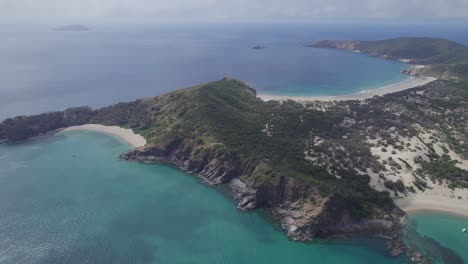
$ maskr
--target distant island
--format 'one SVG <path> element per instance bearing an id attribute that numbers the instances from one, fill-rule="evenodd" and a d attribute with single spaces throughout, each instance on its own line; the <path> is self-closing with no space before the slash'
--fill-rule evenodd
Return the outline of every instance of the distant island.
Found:
<path id="1" fill-rule="evenodd" d="M 407 72 L 415 76 L 428 76 L 435 77 L 439 79 L 462 79 L 468 77 L 468 47 L 463 45 L 446 39 L 432 38 L 414 38 L 405 37 L 392 39 L 375 41 L 358 41 L 348 40 L 344 41 L 338 40 L 324 40 L 309 45 L 310 47 L 327 48 L 334 48 L 359 53 L 363 53 L 383 59 L 397 60 L 415 65 L 424 65 L 427 67 L 420 67 L 409 72 Z"/>
<path id="2" fill-rule="evenodd" d="M 428 39 L 411 38 L 372 43 L 362 42 L 327 41 L 316 43 L 314 47 L 338 48 L 394 59 L 407 59 L 414 63 L 430 64 L 431 70 L 419 73 L 425 76 L 435 74 L 442 66 L 449 70 L 438 73 L 438 80 L 414 88 L 363 100 L 298 102 L 293 100 L 265 101 L 258 98 L 255 90 L 242 81 L 228 78 L 153 97 L 96 109 L 81 107 L 32 116 L 21 116 L 7 119 L 0 124 L 0 142 L 14 142 L 56 131 L 67 127 L 94 124 L 127 128 L 144 137 L 139 147 L 120 156 L 122 160 L 132 160 L 148 163 L 164 162 L 173 164 L 185 171 L 198 175 L 211 184 L 229 190 L 241 210 L 264 209 L 278 222 L 289 238 L 300 241 L 309 241 L 322 238 L 340 238 L 366 235 L 384 239 L 392 255 L 406 255 L 420 263 L 426 263 L 425 257 L 403 242 L 405 227 L 405 211 L 429 209 L 468 215 L 468 73 L 454 71 L 464 65 L 463 52 L 456 57 L 446 45 L 453 42 Z M 435 246 L 429 250 L 435 253 L 440 249 Z M 445 255 L 449 254 L 449 249 L 443 249 Z"/>
<path id="3" fill-rule="evenodd" d="M 87 27 L 82 25 L 70 25 L 68 26 L 67 26 L 56 28 L 53 30 L 60 31 L 88 31 L 91 29 Z"/>
<path id="4" fill-rule="evenodd" d="M 252 47 L 252 49 L 257 50 L 266 49 L 264 48 L 266 47 L 262 46 L 257 45 L 257 46 Z"/>

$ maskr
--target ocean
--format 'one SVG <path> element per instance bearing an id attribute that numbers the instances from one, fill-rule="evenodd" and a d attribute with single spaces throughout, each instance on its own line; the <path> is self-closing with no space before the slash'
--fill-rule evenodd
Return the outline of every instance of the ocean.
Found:
<path id="1" fill-rule="evenodd" d="M 389 257 L 383 245 L 369 241 L 319 242 L 308 244 L 289 241 L 285 235 L 260 212 L 248 213 L 240 212 L 231 198 L 210 186 L 205 185 L 195 176 L 185 174 L 171 167 L 160 165 L 147 165 L 119 160 L 118 155 L 130 148 L 112 137 L 91 132 L 69 132 L 61 135 L 9 145 L 0 145 L 0 263 L 45 263 L 49 264 L 74 263 L 178 263 L 261 263 L 270 264 L 281 263 L 364 264 L 379 263 L 383 264 L 406 263 L 399 259 Z"/>
<path id="2" fill-rule="evenodd" d="M 70 263 L 234 263 L 278 263 L 364 264 L 368 263 L 395 264 L 407 263 L 405 259 L 391 257 L 381 241 L 361 239 L 341 241 L 318 241 L 311 243 L 291 242 L 271 220 L 260 211 L 246 213 L 237 209 L 234 201 L 223 192 L 205 184 L 196 176 L 186 174 L 172 167 L 163 165 L 150 165 L 118 160 L 119 155 L 131 147 L 112 137 L 98 133 L 81 131 L 64 133 L 19 143 L 0 145 L 0 263 L 45 263 L 49 264 Z M 468 219 L 436 213 L 422 213 L 410 216 L 412 232 L 418 232 L 416 244 L 433 252 L 443 252 L 448 258 L 467 262 L 467 236 L 460 229 L 468 223 Z M 441 249 L 433 243 L 426 245 L 428 237 L 450 250 Z M 464 262 L 444 262 L 451 264 Z"/>
<path id="3" fill-rule="evenodd" d="M 0 27 L 0 99 L 0 119 L 22 114 L 34 114 L 46 111 L 61 110 L 68 107 L 88 105 L 95 107 L 156 95 L 181 88 L 220 79 L 227 76 L 244 80 L 261 93 L 280 95 L 337 95 L 350 94 L 390 84 L 408 78 L 399 72 L 409 66 L 399 62 L 381 60 L 363 55 L 334 50 L 305 47 L 305 45 L 324 39 L 355 39 L 362 40 L 381 39 L 402 36 L 420 36 L 445 37 L 467 44 L 466 25 L 430 25 L 424 26 L 412 25 L 304 25 L 300 24 L 280 25 L 200 25 L 122 24 L 90 24 L 91 31 L 75 32 L 54 31 L 57 25 L 46 24 L 24 25 L 3 23 Z M 251 49 L 257 45 L 265 46 L 262 50 Z"/>
<path id="4" fill-rule="evenodd" d="M 204 184 L 195 176 L 185 174 L 172 167 L 160 165 L 147 165 L 119 160 L 118 155 L 128 150 L 129 146 L 112 137 L 90 132 L 69 132 L 64 134 L 18 143 L 0 145 L 0 263 L 272 263 L 360 263 L 406 263 L 403 259 L 390 257 L 381 242 L 363 239 L 344 241 L 319 241 L 307 244 L 289 241 L 279 228 L 261 212 L 245 213 L 238 210 L 234 202 L 222 192 Z M 55 25 L 1 25 L 0 30 L 0 77 L 0 118 L 23 114 L 31 114 L 83 105 L 99 106 L 150 96 L 228 76 L 245 80 L 260 92 L 283 95 L 325 95 L 348 94 L 388 84 L 406 78 L 399 72 L 407 65 L 339 51 L 308 48 L 303 46 L 319 39 L 377 39 L 401 36 L 421 36 L 446 37 L 467 44 L 468 36 L 462 33 L 465 27 L 453 25 L 407 26 L 265 25 L 223 25 L 217 26 L 195 25 L 93 25 L 90 32 L 59 32 L 50 30 Z M 447 259 L 468 262 L 468 236 L 461 233 L 461 226 L 468 226 L 468 219 L 443 214 L 424 213 L 411 215 L 412 241 L 430 249 L 437 243 L 435 252 L 442 252 Z M 252 50 L 255 45 L 266 46 L 264 50 Z"/>
<path id="5" fill-rule="evenodd" d="M 423 253 L 428 254 L 445 255 L 446 263 L 457 263 L 457 260 L 462 260 L 462 263 L 468 263 L 468 234 L 462 232 L 463 229 L 468 227 L 468 219 L 465 217 L 437 212 L 429 212 L 418 212 L 410 215 L 408 224 L 411 230 L 409 233 L 410 241 L 412 240 L 412 232 L 417 232 L 416 236 L 421 240 L 421 233 L 424 240 Z M 427 248 L 432 249 L 431 245 L 434 241 L 438 244 L 435 250 L 427 250 Z"/>

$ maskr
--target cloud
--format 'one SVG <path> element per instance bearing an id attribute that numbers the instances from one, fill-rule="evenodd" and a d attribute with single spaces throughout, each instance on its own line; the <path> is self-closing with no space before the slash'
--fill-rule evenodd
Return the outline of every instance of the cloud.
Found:
<path id="1" fill-rule="evenodd" d="M 187 0 L 0 0 L 0 17 L 5 18 L 28 19 L 38 18 L 42 19 L 85 18 L 103 19 L 112 18 L 147 18 L 176 20 L 180 19 L 185 20 L 193 19 L 198 20 L 267 20 L 296 19 L 300 20 L 327 19 L 356 19 L 383 18 L 387 19 L 408 18 L 468 18 L 468 0 L 462 0 L 286 0 Z"/>

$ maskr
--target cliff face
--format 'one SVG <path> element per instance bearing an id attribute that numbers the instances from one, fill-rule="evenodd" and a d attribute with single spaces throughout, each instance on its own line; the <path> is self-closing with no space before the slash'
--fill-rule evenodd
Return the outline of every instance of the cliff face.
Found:
<path id="1" fill-rule="evenodd" d="M 311 184 L 306 184 L 291 177 L 285 176 L 276 177 L 271 180 L 265 181 L 261 172 L 265 164 L 256 160 L 243 158 L 238 155 L 230 155 L 222 154 L 212 151 L 197 159 L 194 159 L 193 147 L 184 145 L 181 140 L 175 140 L 162 147 L 148 146 L 122 154 L 121 158 L 125 160 L 132 160 L 147 163 L 162 162 L 174 164 L 186 172 L 196 174 L 210 184 L 218 186 L 226 186 L 238 203 L 238 207 L 242 210 L 266 209 L 280 224 L 290 238 L 294 240 L 309 241 L 318 238 L 343 237 L 359 235 L 368 235 L 384 237 L 390 240 L 399 238 L 402 230 L 401 219 L 405 214 L 397 208 L 389 212 L 385 212 L 381 215 L 375 215 L 371 218 L 357 219 L 349 209 L 354 206 L 353 202 L 338 194 L 324 194 L 316 187 Z"/>
<path id="2" fill-rule="evenodd" d="M 337 177 L 326 170 L 307 161 L 304 156 L 305 144 L 312 133 L 317 135 L 334 134 L 342 138 L 342 130 L 334 127 L 344 119 L 340 111 L 327 113 L 307 108 L 295 102 L 263 102 L 257 98 L 254 90 L 242 82 L 230 78 L 219 81 L 129 103 L 122 103 L 100 109 L 78 108 L 35 116 L 8 119 L 0 125 L 0 139 L 8 141 L 22 140 L 64 127 L 89 123 L 129 127 L 144 135 L 149 145 L 122 155 L 122 159 L 135 160 L 143 162 L 169 162 L 190 173 L 198 174 L 211 184 L 229 186 L 241 209 L 246 210 L 265 208 L 278 220 L 291 238 L 299 240 L 310 240 L 316 237 L 343 236 L 366 233 L 390 236 L 402 216 L 386 193 L 380 193 L 370 188 L 368 177 L 349 172 Z"/>
<path id="3" fill-rule="evenodd" d="M 407 93 L 368 100 L 364 104 L 360 102 L 318 103 L 301 104 L 293 101 L 275 102 L 263 102 L 257 98 L 254 90 L 244 83 L 229 78 L 155 97 L 93 110 L 84 108 L 35 116 L 9 119 L 0 125 L 0 137 L 10 141 L 19 140 L 65 126 L 87 123 L 94 123 L 132 128 L 147 139 L 148 145 L 123 154 L 122 159 L 148 163 L 165 162 L 173 164 L 185 171 L 198 175 L 208 183 L 230 190 L 240 209 L 245 210 L 264 209 L 277 221 L 291 239 L 305 241 L 322 238 L 370 235 L 387 239 L 394 254 L 401 254 L 406 250 L 401 241 L 403 212 L 395 206 L 387 191 L 379 192 L 370 187 L 370 173 L 375 174 L 386 170 L 372 154 L 368 138 L 398 130 L 399 135 L 405 136 L 414 130 L 411 125 L 424 122 L 420 113 L 409 112 L 405 115 L 396 115 L 394 109 L 395 104 L 403 104 L 397 109 L 417 110 L 408 98 L 419 99 L 426 105 L 440 106 L 439 96 L 433 100 L 418 93 Z M 461 120 L 456 109 L 464 109 L 462 94 L 455 96 L 458 89 L 445 91 L 454 95 L 450 100 L 455 110 L 449 114 Z M 29 131 L 15 138 L 15 131 Z M 385 144 L 395 144 L 396 140 L 389 139 Z"/>

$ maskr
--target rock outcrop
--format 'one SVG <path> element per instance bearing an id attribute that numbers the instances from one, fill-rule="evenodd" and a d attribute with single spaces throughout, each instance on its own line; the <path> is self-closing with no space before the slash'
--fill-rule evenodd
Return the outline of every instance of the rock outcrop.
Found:
<path id="1" fill-rule="evenodd" d="M 402 228 L 401 220 L 404 215 L 402 211 L 395 207 L 394 211 L 389 214 L 376 215 L 371 219 L 358 219 L 351 213 L 352 202 L 337 194 L 323 196 L 318 187 L 300 182 L 291 177 L 285 176 L 277 177 L 268 181 L 263 180 L 257 173 L 258 168 L 262 166 L 261 162 L 249 159 L 244 159 L 237 155 L 227 156 L 223 154 L 219 155 L 215 152 L 207 154 L 199 159 L 190 159 L 193 157 L 192 148 L 183 145 L 181 140 L 175 140 L 163 147 L 149 146 L 133 150 L 120 156 L 121 159 L 137 161 L 147 163 L 161 162 L 175 165 L 185 172 L 196 174 L 211 185 L 228 187 L 234 197 L 238 202 L 238 206 L 241 210 L 266 209 L 280 224 L 290 239 L 301 241 L 310 241 L 316 238 L 345 237 L 360 235 L 369 235 L 387 238 L 391 240 L 400 238 Z"/>

